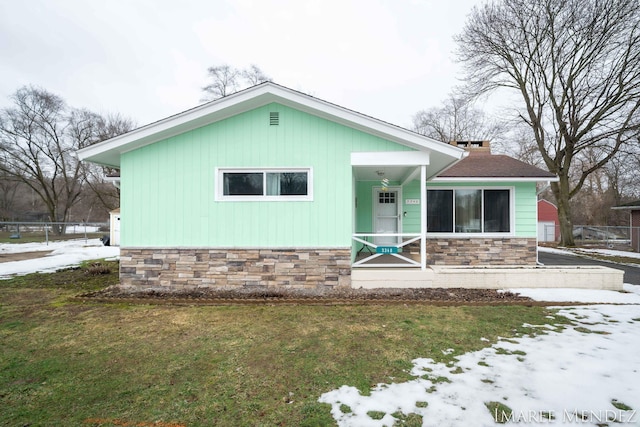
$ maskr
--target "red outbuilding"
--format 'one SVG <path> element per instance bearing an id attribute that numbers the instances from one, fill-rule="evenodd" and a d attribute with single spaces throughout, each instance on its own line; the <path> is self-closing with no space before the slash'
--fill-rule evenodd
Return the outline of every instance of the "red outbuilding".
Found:
<path id="1" fill-rule="evenodd" d="M 560 236 L 560 227 L 557 206 L 547 200 L 541 199 L 537 202 L 538 222 L 538 241 L 543 242 L 547 242 L 558 241 Z"/>

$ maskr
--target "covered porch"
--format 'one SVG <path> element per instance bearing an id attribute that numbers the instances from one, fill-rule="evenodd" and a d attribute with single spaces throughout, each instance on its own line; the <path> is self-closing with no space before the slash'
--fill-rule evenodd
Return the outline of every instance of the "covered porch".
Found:
<path id="1" fill-rule="evenodd" d="M 426 234 L 426 214 L 427 200 L 426 183 L 429 175 L 432 158 L 430 151 L 402 151 L 396 152 L 352 153 L 351 162 L 353 173 L 353 190 L 354 196 L 352 246 L 352 268 L 407 268 L 427 271 Z M 455 161 L 449 157 L 449 163 Z"/>

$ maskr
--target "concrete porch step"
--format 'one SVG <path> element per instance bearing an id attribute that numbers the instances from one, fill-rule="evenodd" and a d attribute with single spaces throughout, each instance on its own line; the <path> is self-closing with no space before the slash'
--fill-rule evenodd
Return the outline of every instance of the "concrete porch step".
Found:
<path id="1" fill-rule="evenodd" d="M 435 274 L 433 270 L 429 269 L 423 271 L 416 268 L 395 268 L 391 269 L 369 268 L 353 268 L 351 274 L 351 287 L 356 288 L 372 289 L 375 288 L 427 288 L 434 287 Z"/>
<path id="2" fill-rule="evenodd" d="M 533 266 L 529 267 L 517 266 L 472 267 L 454 266 L 429 266 L 425 271 L 415 268 L 352 268 L 351 284 L 353 288 L 460 288 L 496 289 L 515 288 L 572 288 L 622 290 L 623 276 L 624 272 L 613 268 L 593 266 L 575 266 L 549 267 Z"/>

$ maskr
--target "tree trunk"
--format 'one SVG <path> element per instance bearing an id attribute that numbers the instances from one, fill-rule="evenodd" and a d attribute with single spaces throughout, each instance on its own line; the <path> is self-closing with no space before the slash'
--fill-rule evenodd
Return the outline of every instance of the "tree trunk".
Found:
<path id="1" fill-rule="evenodd" d="M 571 217 L 571 209 L 568 196 L 569 192 L 569 186 L 568 177 L 564 176 L 560 176 L 560 181 L 556 183 L 552 183 L 551 187 L 557 202 L 558 213 L 560 229 L 560 245 L 566 247 L 571 247 L 575 246 L 573 234 L 573 225 Z"/>

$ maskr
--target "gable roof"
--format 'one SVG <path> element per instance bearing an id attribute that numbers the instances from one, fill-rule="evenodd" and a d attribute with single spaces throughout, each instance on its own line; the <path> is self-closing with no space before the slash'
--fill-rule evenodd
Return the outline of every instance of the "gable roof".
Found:
<path id="1" fill-rule="evenodd" d="M 432 181 L 468 181 L 471 179 L 486 181 L 496 180 L 525 181 L 558 181 L 557 176 L 552 173 L 505 155 L 496 155 L 470 152 L 469 156 L 458 162 L 440 174 Z"/>
<path id="2" fill-rule="evenodd" d="M 78 155 L 80 159 L 107 166 L 119 168 L 121 154 L 230 117 L 272 103 L 278 103 L 364 132 L 403 145 L 419 150 L 431 152 L 432 164 L 436 170 L 441 170 L 452 162 L 463 158 L 466 154 L 463 150 L 421 135 L 414 132 L 319 99 L 271 82 L 266 82 L 139 128 L 125 134 L 79 150 Z"/>
<path id="3" fill-rule="evenodd" d="M 549 205 L 555 209 L 557 209 L 557 206 L 553 203 L 545 199 L 539 199 L 537 203 L 539 204 L 537 205 L 544 204 Z"/>

